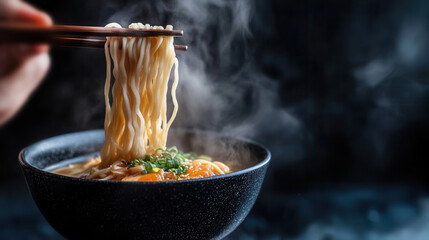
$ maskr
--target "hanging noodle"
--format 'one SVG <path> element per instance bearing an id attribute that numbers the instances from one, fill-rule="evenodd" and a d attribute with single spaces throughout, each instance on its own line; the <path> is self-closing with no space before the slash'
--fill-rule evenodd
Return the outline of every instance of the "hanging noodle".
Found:
<path id="1" fill-rule="evenodd" d="M 105 96 L 106 111 L 104 128 L 106 139 L 101 151 L 101 160 L 100 167 L 108 167 L 119 159 L 128 160 L 144 157 L 146 153 L 152 153 L 154 149 L 165 148 L 169 129 L 178 111 L 178 105 L 175 92 L 178 84 L 178 61 L 176 57 L 173 42 L 173 37 L 125 38 L 108 38 L 106 44 L 105 51 L 107 63 L 107 74 L 104 92 Z M 167 94 L 169 77 L 173 65 L 175 66 L 174 80 L 171 92 L 174 107 L 172 115 L 168 121 L 167 116 Z M 114 62 L 113 74 L 115 78 L 115 82 L 112 87 L 112 102 L 110 106 L 109 97 L 111 80 L 110 69 L 110 56 Z M 135 23 L 129 26 L 133 29 L 164 29 L 161 27 L 151 27 L 147 24 Z M 121 27 L 115 23 L 105 27 Z M 168 25 L 165 29 L 172 30 L 172 26 Z"/>
<path id="2" fill-rule="evenodd" d="M 176 91 L 179 82 L 178 69 L 178 61 L 175 54 L 172 36 L 159 36 L 155 37 L 108 37 L 105 46 L 105 53 L 107 70 L 104 90 L 106 107 L 104 127 L 105 133 L 105 140 L 100 153 L 100 159 L 90 159 L 86 163 L 71 165 L 55 171 L 56 173 L 71 176 L 93 179 L 133 181 L 170 180 L 197 178 L 218 175 L 230 172 L 229 168 L 221 162 L 213 162 L 202 159 L 190 159 L 174 160 L 180 155 L 176 148 L 166 149 L 168 132 L 177 114 L 178 106 Z M 155 158 L 159 155 L 168 153 L 172 157 L 170 165 L 158 171 L 160 162 L 151 161 L 157 169 L 153 170 L 150 160 L 144 164 L 141 160 L 151 155 Z M 167 117 L 167 97 L 170 74 L 174 65 L 174 78 L 171 88 L 171 95 L 173 106 L 172 116 Z M 136 30 L 151 29 L 163 30 L 163 27 L 146 25 L 139 23 L 133 23 L 128 27 Z M 122 28 L 118 23 L 111 23 L 105 27 Z M 152 170 L 152 174 L 159 175 L 154 177 L 143 173 Z M 112 85 L 111 81 L 111 72 L 116 80 Z M 165 30 L 173 30 L 172 26 L 168 25 Z M 108 98 L 111 93 L 112 99 Z"/>

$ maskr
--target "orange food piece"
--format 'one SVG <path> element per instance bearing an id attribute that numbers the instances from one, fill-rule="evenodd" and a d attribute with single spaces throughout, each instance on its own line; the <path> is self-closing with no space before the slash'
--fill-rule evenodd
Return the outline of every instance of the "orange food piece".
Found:
<path id="1" fill-rule="evenodd" d="M 203 164 L 199 162 L 192 162 L 192 164 L 188 169 L 187 173 L 190 178 L 200 178 L 213 176 L 217 175 L 214 171 L 213 167 L 212 166 L 207 164 Z"/>
<path id="2" fill-rule="evenodd" d="M 148 173 L 143 175 L 138 178 L 138 181 L 161 181 L 163 180 L 161 175 L 157 173 Z"/>

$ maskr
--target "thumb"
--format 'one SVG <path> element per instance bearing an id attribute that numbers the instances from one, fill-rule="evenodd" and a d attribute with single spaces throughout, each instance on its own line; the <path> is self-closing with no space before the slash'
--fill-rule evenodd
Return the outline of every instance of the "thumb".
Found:
<path id="1" fill-rule="evenodd" d="M 27 3 L 19 0 L 0 0 L 0 21 L 11 22 L 25 23 L 37 25 L 42 26 L 51 26 L 53 23 L 51 17 L 47 14 L 39 10 Z M 36 54 L 48 51 L 49 47 L 45 44 L 38 44 L 34 45 L 27 45 L 26 55 L 30 56 Z"/>
<path id="2" fill-rule="evenodd" d="M 52 21 L 51 17 L 47 14 L 35 8 L 29 4 L 25 2 L 18 0 L 2 0 L 0 3 L 0 20 L 10 22 L 15 22 L 30 23 L 43 26 L 48 26 L 52 25 Z"/>

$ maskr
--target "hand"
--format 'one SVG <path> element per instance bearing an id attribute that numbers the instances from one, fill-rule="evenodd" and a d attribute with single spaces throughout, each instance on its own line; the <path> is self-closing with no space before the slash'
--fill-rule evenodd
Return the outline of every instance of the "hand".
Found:
<path id="1" fill-rule="evenodd" d="M 49 46 L 41 44 L 0 44 L 0 125 L 2 125 L 14 116 L 37 87 L 48 71 L 50 63 L 50 58 L 48 54 Z M 15 22 L 28 23 L 46 26 L 52 25 L 52 20 L 48 15 L 36 9 L 30 5 L 20 0 L 0 0 L 0 22 Z"/>

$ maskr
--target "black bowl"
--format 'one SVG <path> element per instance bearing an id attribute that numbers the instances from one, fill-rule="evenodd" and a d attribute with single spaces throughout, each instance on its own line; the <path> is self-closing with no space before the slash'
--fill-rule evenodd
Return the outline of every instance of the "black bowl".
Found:
<path id="1" fill-rule="evenodd" d="M 270 158 L 270 152 L 260 145 L 244 139 L 224 137 L 213 133 L 201 132 L 175 131 L 169 135 L 169 146 L 175 145 L 184 150 L 208 154 L 225 161 L 237 171 L 229 174 L 201 179 L 165 182 L 125 182 L 90 180 L 67 177 L 47 172 L 58 164 L 85 160 L 88 155 L 97 154 L 104 140 L 104 133 L 101 129 L 62 135 L 44 140 L 27 147 L 20 153 L 19 160 L 23 170 L 28 187 L 36 204 L 49 223 L 63 236 L 70 239 L 218 239 L 224 237 L 234 230 L 244 219 L 252 207 L 259 193 Z"/>

